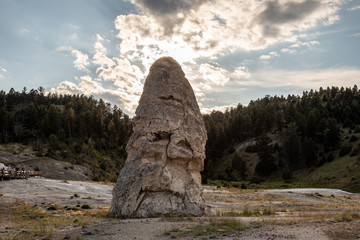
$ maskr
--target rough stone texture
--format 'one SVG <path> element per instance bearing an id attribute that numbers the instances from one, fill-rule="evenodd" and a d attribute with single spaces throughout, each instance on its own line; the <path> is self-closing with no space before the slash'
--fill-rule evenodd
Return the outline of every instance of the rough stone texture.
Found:
<path id="1" fill-rule="evenodd" d="M 205 155 L 205 147 L 207 135 L 204 123 L 194 93 L 179 64 L 173 58 L 165 57 L 156 61 L 150 69 L 134 120 L 134 132 L 127 145 L 128 157 L 115 186 L 113 192 L 112 204 L 108 214 L 114 217 L 147 217 L 165 214 L 184 214 L 201 215 L 204 211 L 200 171 L 203 170 Z"/>

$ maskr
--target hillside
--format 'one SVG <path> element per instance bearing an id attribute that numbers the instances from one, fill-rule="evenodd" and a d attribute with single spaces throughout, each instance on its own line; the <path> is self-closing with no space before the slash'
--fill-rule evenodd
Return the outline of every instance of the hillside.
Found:
<path id="1" fill-rule="evenodd" d="M 92 171 L 91 180 L 100 180 L 115 181 L 126 159 L 125 146 L 132 131 L 129 117 L 116 106 L 112 107 L 109 103 L 82 95 L 69 95 L 45 94 L 42 87 L 37 90 L 31 89 L 28 93 L 25 88 L 21 93 L 12 89 L 7 93 L 0 90 L 0 144 L 17 143 L 24 145 L 20 148 L 30 148 L 36 157 L 68 162 L 72 165 L 83 165 Z"/>
<path id="2" fill-rule="evenodd" d="M 284 187 L 293 186 L 334 187 L 356 192 L 360 192 L 359 168 L 360 140 L 360 93 L 356 85 L 352 88 L 334 87 L 321 88 L 317 91 L 312 90 L 304 92 L 302 96 L 268 96 L 250 102 L 248 106 L 239 105 L 224 112 L 214 111 L 210 114 L 204 115 L 208 136 L 206 151 L 205 169 L 202 173 L 204 183 L 227 184 L 234 182 L 238 186 L 257 188 L 262 187 Z M 82 95 L 67 95 L 45 94 L 42 87 L 36 90 L 18 92 L 12 89 L 7 93 L 0 90 L 0 140 L 7 152 L 18 156 L 22 155 L 15 151 L 9 150 L 9 143 L 21 144 L 21 149 L 30 149 L 37 160 L 48 159 L 66 162 L 71 166 L 80 165 L 90 169 L 90 180 L 98 180 L 115 181 L 126 159 L 125 146 L 132 132 L 131 120 L 116 106 L 112 107 L 109 103 Z"/>
<path id="3" fill-rule="evenodd" d="M 359 180 L 360 172 L 359 166 L 360 140 L 360 95 L 356 85 L 352 88 L 341 88 L 333 87 L 316 91 L 304 92 L 302 96 L 274 97 L 267 96 L 252 102 L 246 107 L 240 105 L 236 108 L 229 109 L 224 113 L 217 111 L 203 117 L 207 126 L 209 139 L 207 143 L 207 158 L 203 175 L 205 181 L 217 179 L 229 182 L 233 181 L 253 187 L 257 187 L 252 183 L 269 182 L 268 187 L 295 186 L 334 187 L 360 192 L 360 184 Z"/>

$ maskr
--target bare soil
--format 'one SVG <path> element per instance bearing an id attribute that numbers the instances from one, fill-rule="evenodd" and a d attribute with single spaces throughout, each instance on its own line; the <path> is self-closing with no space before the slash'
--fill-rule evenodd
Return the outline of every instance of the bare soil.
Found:
<path id="1" fill-rule="evenodd" d="M 192 217 L 186 216 L 137 219 L 116 219 L 104 217 L 111 203 L 113 184 L 78 181 L 57 180 L 42 178 L 30 178 L 26 180 L 0 181 L 0 239 L 146 239 L 251 239 L 360 239 L 360 196 L 342 191 L 330 189 L 244 190 L 236 189 L 218 189 L 206 186 L 203 196 L 207 204 L 212 207 L 211 215 L 200 217 Z M 34 220 L 34 225 L 25 225 L 30 221 L 23 212 L 19 215 L 17 207 L 23 203 L 27 203 L 28 209 L 40 209 L 44 215 L 50 219 L 58 219 L 52 230 L 38 231 L 39 227 Z M 221 229 L 207 233 L 199 233 L 190 230 L 196 226 L 202 226 L 214 221 L 220 221 L 224 219 L 232 219 L 247 227 L 244 231 L 225 232 Z M 82 205 L 88 205 L 91 209 L 82 209 Z M 56 206 L 56 210 L 47 210 L 52 206 Z"/>

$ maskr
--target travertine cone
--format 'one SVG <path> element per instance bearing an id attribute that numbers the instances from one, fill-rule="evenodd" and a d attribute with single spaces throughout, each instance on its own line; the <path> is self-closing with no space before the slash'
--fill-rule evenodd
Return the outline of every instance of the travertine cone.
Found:
<path id="1" fill-rule="evenodd" d="M 204 123 L 194 93 L 179 64 L 173 58 L 165 57 L 157 60 L 150 69 L 134 120 L 134 132 L 129 141 L 126 149 L 128 156 L 125 165 L 122 170 L 113 191 L 112 204 L 108 214 L 115 217 L 147 217 L 162 214 L 186 214 L 201 215 L 204 211 L 200 171 L 203 170 L 205 155 L 205 147 L 207 135 Z"/>

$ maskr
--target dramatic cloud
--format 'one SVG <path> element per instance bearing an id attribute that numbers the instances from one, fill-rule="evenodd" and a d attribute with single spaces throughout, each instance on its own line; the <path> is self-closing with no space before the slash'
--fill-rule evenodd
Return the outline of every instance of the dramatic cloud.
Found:
<path id="1" fill-rule="evenodd" d="M 119 99 L 123 108 L 130 114 L 134 113 L 135 108 L 142 91 L 143 83 L 151 65 L 156 59 L 165 56 L 171 56 L 181 64 L 186 75 L 190 80 L 200 104 L 210 101 L 209 94 L 221 91 L 225 91 L 232 87 L 246 85 L 251 86 L 267 84 L 277 86 L 288 86 L 290 81 L 280 84 L 287 77 L 300 76 L 300 73 L 270 72 L 268 76 L 262 72 L 251 72 L 244 61 L 228 66 L 219 64 L 220 59 L 234 53 L 239 50 L 250 52 L 254 50 L 262 51 L 259 58 L 263 60 L 279 57 L 283 54 L 291 54 L 303 48 L 311 49 L 312 46 L 319 45 L 319 41 L 307 39 L 307 31 L 322 25 L 332 24 L 339 19 L 338 12 L 344 1 L 338 0 L 268 0 L 264 1 L 246 0 L 242 1 L 234 0 L 215 1 L 194 0 L 129 0 L 138 7 L 139 12 L 126 15 L 119 15 L 115 20 L 115 27 L 118 32 L 116 36 L 120 41 L 119 48 L 119 56 L 110 58 L 105 46 L 108 41 L 98 34 L 93 51 L 86 53 L 63 46 L 56 49 L 58 51 L 70 50 L 75 57 L 74 68 L 85 71 L 87 75 L 79 78 L 77 83 L 64 82 L 53 91 L 68 91 L 88 93 L 114 99 Z M 282 43 L 283 48 L 275 51 L 269 47 Z M 293 82 L 297 84 L 314 83 L 309 79 L 298 83 L 297 77 Z M 321 73 L 313 75 L 321 77 Z"/>
<path id="2" fill-rule="evenodd" d="M 201 1 L 141 1 L 133 0 L 141 9 L 145 9 L 143 15 L 136 14 L 120 15 L 115 21 L 115 26 L 119 31 L 117 37 L 121 40 L 120 49 L 121 57 L 132 62 L 137 62 L 141 69 L 147 69 L 158 58 L 165 55 L 170 55 L 182 64 L 189 62 L 196 63 L 198 58 L 205 58 L 216 59 L 227 54 L 231 53 L 237 49 L 252 50 L 264 49 L 273 44 L 284 42 L 294 43 L 304 36 L 305 31 L 320 25 L 330 24 L 338 19 L 337 12 L 342 3 L 340 0 L 302 1 L 297 0 L 289 1 L 258 1 L 250 0 L 238 1 L 234 0 L 220 1 L 210 1 L 205 4 Z M 182 17 L 181 24 L 172 24 L 167 18 L 167 14 L 158 13 L 168 12 L 172 19 L 176 19 L 178 15 Z M 163 30 L 172 26 L 172 30 L 165 34 Z M 166 20 L 159 21 L 159 17 Z M 161 3 L 161 8 L 157 5 Z"/>
<path id="3" fill-rule="evenodd" d="M 140 7 L 140 8 L 145 14 L 149 14 L 155 17 L 156 21 L 160 23 L 163 29 L 165 35 L 172 34 L 173 30 L 176 26 L 181 26 L 185 20 L 189 12 L 194 11 L 198 9 L 200 5 L 206 2 L 205 0 L 132 0 L 131 2 L 135 4 Z"/>
<path id="4" fill-rule="evenodd" d="M 266 37 L 278 37 L 281 33 L 280 25 L 284 25 L 288 23 L 293 23 L 299 21 L 301 21 L 305 18 L 309 17 L 312 13 L 316 12 L 317 9 L 321 7 L 321 3 L 319 1 L 307 0 L 303 2 L 279 1 L 268 1 L 265 5 L 265 9 L 259 14 L 257 18 L 262 28 L 263 35 Z M 283 4 L 280 3 L 283 2 Z"/>

